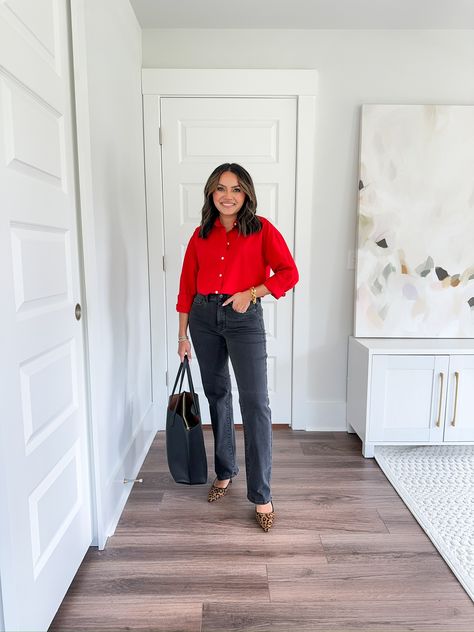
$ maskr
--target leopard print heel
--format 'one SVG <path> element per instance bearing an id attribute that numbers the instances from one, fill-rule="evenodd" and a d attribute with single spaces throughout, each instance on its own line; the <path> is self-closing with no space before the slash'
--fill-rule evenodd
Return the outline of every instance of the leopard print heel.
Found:
<path id="1" fill-rule="evenodd" d="M 232 479 L 230 479 L 226 487 L 222 488 L 218 487 L 213 483 L 208 493 L 208 502 L 213 502 L 218 500 L 224 496 L 227 492 L 232 482 Z"/>
<path id="2" fill-rule="evenodd" d="M 260 527 L 267 533 L 272 527 L 274 523 L 275 518 L 275 514 L 274 507 L 272 501 L 272 511 L 267 513 L 259 512 L 256 509 L 256 520 Z"/>

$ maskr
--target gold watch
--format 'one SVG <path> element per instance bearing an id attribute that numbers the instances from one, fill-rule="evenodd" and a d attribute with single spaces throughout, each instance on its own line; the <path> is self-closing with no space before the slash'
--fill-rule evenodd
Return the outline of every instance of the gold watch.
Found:
<path id="1" fill-rule="evenodd" d="M 250 289 L 251 296 L 251 300 L 255 305 L 257 298 L 256 291 L 255 287 L 252 286 Z"/>

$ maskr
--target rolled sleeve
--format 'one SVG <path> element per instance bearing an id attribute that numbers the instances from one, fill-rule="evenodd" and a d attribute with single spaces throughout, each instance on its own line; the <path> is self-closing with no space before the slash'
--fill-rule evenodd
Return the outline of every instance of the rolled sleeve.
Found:
<path id="1" fill-rule="evenodd" d="M 293 288 L 299 280 L 299 275 L 297 267 L 289 249 L 281 233 L 270 222 L 266 222 L 263 244 L 264 248 L 264 257 L 267 264 L 275 274 L 267 277 L 264 284 L 274 297 L 278 299 L 285 295 L 287 291 Z"/>

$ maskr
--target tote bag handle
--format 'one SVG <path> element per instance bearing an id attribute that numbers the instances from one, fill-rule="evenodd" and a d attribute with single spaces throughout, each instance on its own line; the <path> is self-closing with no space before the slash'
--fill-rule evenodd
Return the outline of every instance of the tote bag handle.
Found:
<path id="1" fill-rule="evenodd" d="M 182 388 L 185 372 L 186 372 L 188 379 L 189 386 L 195 408 L 199 412 L 199 408 L 196 402 L 195 394 L 189 362 L 187 354 L 185 354 L 183 362 L 180 365 L 173 388 L 172 392 L 170 397 L 173 397 L 178 381 L 181 377 L 178 393 L 180 393 Z M 177 408 L 178 404 L 179 398 L 177 398 L 173 411 L 176 413 Z"/>

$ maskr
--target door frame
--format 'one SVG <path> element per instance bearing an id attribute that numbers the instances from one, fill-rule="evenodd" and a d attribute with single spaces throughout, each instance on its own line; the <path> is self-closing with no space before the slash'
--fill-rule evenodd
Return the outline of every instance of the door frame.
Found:
<path id="1" fill-rule="evenodd" d="M 311 244 L 308 238 L 313 217 L 313 185 L 315 170 L 316 105 L 318 74 L 316 70 L 182 69 L 142 69 L 147 218 L 148 225 L 150 298 L 152 333 L 152 346 L 153 400 L 164 404 L 167 400 L 167 369 L 166 354 L 160 352 L 167 344 L 165 304 L 163 207 L 162 190 L 162 166 L 160 144 L 160 99 L 166 97 L 295 97 L 297 101 L 297 132 L 295 207 L 295 229 L 294 254 L 300 274 L 300 280 L 294 289 L 293 318 L 291 427 L 296 430 L 306 430 L 306 386 L 305 365 L 300 360 L 306 356 L 311 325 L 307 299 L 310 295 L 310 270 Z"/>

